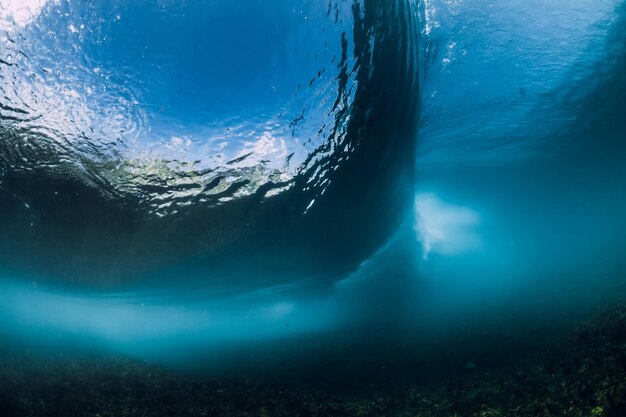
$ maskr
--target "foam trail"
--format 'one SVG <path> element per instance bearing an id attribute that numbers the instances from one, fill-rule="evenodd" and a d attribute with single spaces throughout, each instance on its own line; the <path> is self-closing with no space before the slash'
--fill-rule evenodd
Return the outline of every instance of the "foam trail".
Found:
<path id="1" fill-rule="evenodd" d="M 444 255 L 455 255 L 481 247 L 481 239 L 477 229 L 481 221 L 480 215 L 470 208 L 446 203 L 440 200 L 435 193 L 418 193 L 415 199 L 415 222 L 414 227 L 422 246 L 424 260 L 427 260 L 430 253 L 436 253 Z"/>

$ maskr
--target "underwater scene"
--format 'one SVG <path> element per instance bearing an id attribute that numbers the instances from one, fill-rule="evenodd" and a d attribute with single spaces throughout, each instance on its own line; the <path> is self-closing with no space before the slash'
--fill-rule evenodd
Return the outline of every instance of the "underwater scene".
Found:
<path id="1" fill-rule="evenodd" d="M 458 417 L 561 416 L 626 417 L 626 0 L 0 0 L 0 416 L 347 416 Z"/>

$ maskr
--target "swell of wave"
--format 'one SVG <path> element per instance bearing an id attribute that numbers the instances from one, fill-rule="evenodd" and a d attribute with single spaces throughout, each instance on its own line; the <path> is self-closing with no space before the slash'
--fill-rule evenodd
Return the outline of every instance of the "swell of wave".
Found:
<path id="1" fill-rule="evenodd" d="M 332 282 L 373 252 L 397 226 L 411 202 L 420 74 L 419 7 L 410 0 L 380 1 L 368 0 L 304 6 L 287 1 L 255 15 L 257 3 L 245 4 L 259 22 L 248 21 L 235 6 L 194 2 L 145 10 L 131 2 L 81 3 L 67 2 L 43 3 L 26 15 L 11 6 L 2 12 L 0 66 L 1 89 L 0 118 L 0 257 L 6 267 L 36 280 L 110 289 L 158 281 L 165 285 L 184 282 L 210 286 L 212 292 L 257 288 L 313 280 L 316 285 Z M 266 26 L 270 15 L 284 17 L 285 23 L 273 31 Z M 271 32 L 253 40 L 240 31 L 245 27 Z M 228 28 L 213 27 L 212 15 L 231 17 Z M 149 41 L 140 22 L 162 32 Z M 252 63 L 241 57 L 265 46 Z M 296 53 L 286 54 L 297 41 L 300 45 Z"/>

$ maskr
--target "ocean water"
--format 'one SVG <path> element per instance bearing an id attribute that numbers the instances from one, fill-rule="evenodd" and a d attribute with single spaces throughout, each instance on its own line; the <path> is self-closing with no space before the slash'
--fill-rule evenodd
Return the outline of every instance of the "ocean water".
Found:
<path id="1" fill-rule="evenodd" d="M 582 319 L 626 300 L 626 7 L 621 0 L 537 0 L 192 1 L 143 1 L 1 0 L 0 5 L 0 333 L 2 344 L 49 352 L 114 351 L 190 373 L 342 388 L 382 386 L 432 380 L 512 363 L 570 333 Z"/>

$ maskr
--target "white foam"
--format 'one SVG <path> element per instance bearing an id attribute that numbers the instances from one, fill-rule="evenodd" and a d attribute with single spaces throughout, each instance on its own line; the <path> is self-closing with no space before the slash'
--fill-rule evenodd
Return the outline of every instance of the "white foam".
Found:
<path id="1" fill-rule="evenodd" d="M 423 255 L 424 260 L 427 260 L 430 253 L 436 253 L 444 255 L 455 255 L 481 247 L 481 240 L 477 228 L 481 220 L 480 215 L 475 211 L 467 207 L 449 204 L 442 201 L 433 193 L 421 193 L 416 195 L 415 202 L 415 221 L 414 228 L 422 245 Z"/>
<path id="2" fill-rule="evenodd" d="M 41 12 L 48 0 L 0 0 L 0 30 L 4 30 L 8 32 L 25 27 L 33 21 Z"/>

